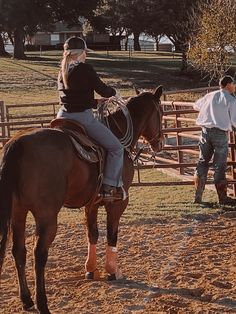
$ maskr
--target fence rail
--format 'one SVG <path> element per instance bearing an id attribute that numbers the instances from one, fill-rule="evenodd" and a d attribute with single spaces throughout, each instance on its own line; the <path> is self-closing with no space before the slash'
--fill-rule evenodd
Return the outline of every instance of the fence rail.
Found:
<path id="1" fill-rule="evenodd" d="M 193 173 L 196 166 L 199 152 L 198 147 L 198 141 L 201 128 L 195 125 L 195 121 L 197 113 L 193 108 L 193 102 L 166 101 L 164 100 L 162 104 L 164 110 L 163 123 L 163 131 L 166 141 L 163 151 L 157 154 L 151 154 L 148 150 L 141 154 L 141 163 L 139 162 L 136 167 L 138 173 L 137 177 L 137 181 L 132 184 L 135 186 L 188 185 L 193 184 Z M 52 119 L 56 117 L 57 110 L 59 106 L 57 102 L 13 105 L 5 105 L 3 101 L 0 101 L 0 141 L 3 146 L 17 131 L 33 127 L 48 127 Z M 141 173 L 143 169 L 153 169 L 151 168 L 166 170 L 170 170 L 172 174 L 176 175 L 183 180 L 165 182 L 143 182 L 141 179 Z M 236 139 L 235 132 L 231 132 L 229 138 L 229 154 L 227 166 L 228 168 L 227 175 L 228 183 L 231 184 L 232 192 L 236 195 L 236 159 L 235 155 Z M 202 92 L 210 89 L 206 88 L 205 89 L 185 90 L 187 92 Z M 209 180 L 206 184 L 212 184 L 214 180 Z M 173 93 L 180 93 L 185 91 L 174 91 Z M 209 174 L 213 173 L 210 169 Z M 22 112 L 26 109 L 26 113 Z M 172 93 L 165 93 L 169 95 Z"/>

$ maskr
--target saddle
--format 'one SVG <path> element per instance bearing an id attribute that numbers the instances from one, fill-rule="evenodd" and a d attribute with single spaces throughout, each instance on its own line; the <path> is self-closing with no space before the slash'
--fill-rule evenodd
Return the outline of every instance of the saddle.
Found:
<path id="1" fill-rule="evenodd" d="M 72 144 L 76 154 L 78 157 L 91 163 L 97 163 L 101 164 L 100 169 L 102 168 L 103 162 L 105 155 L 104 149 L 88 136 L 83 126 L 77 121 L 63 118 L 56 118 L 50 122 L 50 127 L 60 130 L 68 136 Z"/>
<path id="2" fill-rule="evenodd" d="M 58 130 L 66 134 L 69 138 L 71 142 L 75 152 L 78 158 L 85 160 L 91 163 L 98 163 L 99 170 L 97 186 L 96 190 L 93 196 L 86 205 L 101 202 L 101 198 L 99 195 L 99 191 L 101 187 L 102 183 L 103 175 L 103 170 L 105 162 L 105 150 L 100 146 L 93 140 L 88 136 L 83 126 L 77 121 L 63 118 L 56 118 L 50 122 L 50 127 Z M 65 206 L 70 207 L 66 203 Z"/>

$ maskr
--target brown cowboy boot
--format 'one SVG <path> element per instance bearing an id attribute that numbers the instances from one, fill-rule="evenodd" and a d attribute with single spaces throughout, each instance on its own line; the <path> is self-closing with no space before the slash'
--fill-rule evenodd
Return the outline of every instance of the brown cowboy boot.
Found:
<path id="1" fill-rule="evenodd" d="M 206 178 L 204 177 L 200 177 L 196 176 L 194 177 L 195 191 L 195 196 L 194 203 L 197 204 L 201 204 L 202 202 L 202 195 L 205 188 Z"/>
<path id="2" fill-rule="evenodd" d="M 217 184 L 215 184 L 215 186 L 217 191 L 219 202 L 219 204 L 224 205 L 236 205 L 236 199 L 234 199 L 230 197 L 227 196 L 227 183 L 225 182 L 221 182 Z"/>

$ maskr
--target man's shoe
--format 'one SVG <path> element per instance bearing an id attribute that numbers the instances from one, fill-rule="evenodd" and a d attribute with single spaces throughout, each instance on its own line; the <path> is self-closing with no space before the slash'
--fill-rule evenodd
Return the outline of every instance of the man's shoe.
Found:
<path id="1" fill-rule="evenodd" d="M 219 200 L 219 204 L 222 205 L 236 206 L 236 199 L 234 199 L 230 197 L 226 196 L 228 197 L 223 198 Z"/>
<path id="2" fill-rule="evenodd" d="M 216 187 L 217 192 L 219 201 L 220 206 L 221 205 L 225 205 L 236 206 L 236 199 L 234 199 L 230 197 L 227 196 L 227 184 L 226 180 L 215 185 Z"/>
<path id="3" fill-rule="evenodd" d="M 127 199 L 128 196 L 126 192 L 123 187 L 116 187 L 104 184 L 103 187 L 103 201 L 106 202 L 123 201 L 126 199 Z"/>
<path id="4" fill-rule="evenodd" d="M 193 202 L 195 204 L 201 204 L 202 202 L 202 198 L 199 196 L 195 196 L 195 198 Z"/>

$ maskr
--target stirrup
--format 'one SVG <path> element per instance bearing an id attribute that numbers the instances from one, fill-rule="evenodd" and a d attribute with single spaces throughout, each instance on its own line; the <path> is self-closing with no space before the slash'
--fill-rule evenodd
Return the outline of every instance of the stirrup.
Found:
<path id="1" fill-rule="evenodd" d="M 127 199 L 128 197 L 127 193 L 126 192 L 123 187 L 124 186 L 118 187 L 114 187 L 106 185 L 104 190 L 103 191 L 103 201 L 106 202 L 123 201 Z"/>

